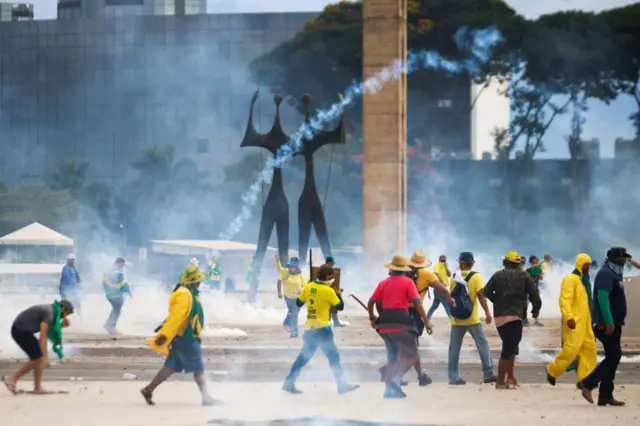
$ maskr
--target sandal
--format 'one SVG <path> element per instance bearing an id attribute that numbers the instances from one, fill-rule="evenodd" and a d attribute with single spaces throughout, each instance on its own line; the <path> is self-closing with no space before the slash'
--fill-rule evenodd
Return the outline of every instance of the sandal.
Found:
<path id="1" fill-rule="evenodd" d="M 152 399 L 152 393 L 150 392 L 145 388 L 144 388 L 139 391 L 145 400 L 146 403 L 151 406 L 155 405 L 155 404 Z"/>
<path id="2" fill-rule="evenodd" d="M 3 378 L 3 382 L 6 387 L 12 394 L 17 395 L 17 393 L 18 393 L 15 385 L 9 382 L 8 377 L 9 376 L 4 376 Z"/>
<path id="3" fill-rule="evenodd" d="M 508 382 L 504 384 L 500 384 L 496 383 L 495 385 L 495 389 L 498 390 L 515 390 L 516 388 L 516 386 L 511 383 Z"/>

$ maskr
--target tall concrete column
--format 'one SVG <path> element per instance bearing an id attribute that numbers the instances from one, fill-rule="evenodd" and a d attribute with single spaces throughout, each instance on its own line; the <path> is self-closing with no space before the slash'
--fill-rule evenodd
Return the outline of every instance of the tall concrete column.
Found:
<path id="1" fill-rule="evenodd" d="M 365 270 L 377 273 L 381 267 L 381 262 L 386 261 L 395 253 L 404 254 L 406 249 L 406 221 L 407 199 L 406 155 L 407 143 L 406 103 L 407 83 L 404 74 L 399 80 L 386 83 L 378 93 L 364 95 L 363 102 L 364 183 L 363 187 Z M 407 0 L 363 0 L 363 71 L 365 80 L 398 60 L 407 61 Z"/>

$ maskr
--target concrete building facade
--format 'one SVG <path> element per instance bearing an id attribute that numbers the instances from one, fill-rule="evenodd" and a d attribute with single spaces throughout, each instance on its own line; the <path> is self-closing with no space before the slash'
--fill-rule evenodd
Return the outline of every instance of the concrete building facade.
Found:
<path id="1" fill-rule="evenodd" d="M 118 17 L 153 15 L 177 15 L 206 14 L 206 0 L 58 0 L 58 18 L 63 20 L 85 18 L 94 19 L 108 17 Z"/>
<path id="2" fill-rule="evenodd" d="M 179 157 L 187 157 L 214 177 L 221 167 L 239 154 L 239 147 L 246 124 L 250 99 L 256 87 L 249 79 L 246 66 L 255 58 L 292 37 L 314 14 L 277 14 L 159 16 L 83 19 L 0 24 L 0 179 L 10 182 L 31 177 L 51 168 L 59 158 L 74 156 L 90 163 L 89 178 L 118 185 L 131 177 L 131 163 L 142 150 L 156 146 L 174 145 Z M 265 103 L 263 129 L 271 125 L 273 106 L 270 96 L 260 96 Z"/>
<path id="3" fill-rule="evenodd" d="M 0 2 L 0 22 L 8 22 L 29 21 L 34 19 L 34 5 L 27 3 L 20 3 Z"/>

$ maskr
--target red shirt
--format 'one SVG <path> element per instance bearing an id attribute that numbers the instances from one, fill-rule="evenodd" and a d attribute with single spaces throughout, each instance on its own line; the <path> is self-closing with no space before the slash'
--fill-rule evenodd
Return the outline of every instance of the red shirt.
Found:
<path id="1" fill-rule="evenodd" d="M 420 301 L 420 297 L 417 291 L 414 281 L 405 276 L 396 275 L 398 276 L 391 276 L 380 282 L 376 288 L 370 299 L 377 303 L 381 303 L 383 309 L 396 309 L 408 311 L 410 302 Z M 402 332 L 402 329 L 378 329 L 380 333 Z"/>

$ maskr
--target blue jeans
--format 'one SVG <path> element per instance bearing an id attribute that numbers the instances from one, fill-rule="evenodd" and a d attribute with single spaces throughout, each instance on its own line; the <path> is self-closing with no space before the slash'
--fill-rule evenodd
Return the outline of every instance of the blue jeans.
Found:
<path id="1" fill-rule="evenodd" d="M 288 311 L 284 321 L 283 320 L 283 325 L 290 327 L 292 337 L 298 337 L 298 321 L 300 308 L 297 305 L 297 299 L 292 299 L 285 296 L 284 297 Z"/>
<path id="2" fill-rule="evenodd" d="M 324 353 L 328 360 L 335 379 L 338 384 L 344 383 L 344 376 L 342 367 L 340 361 L 340 356 L 334 341 L 332 329 L 329 327 L 325 328 L 309 330 L 305 331 L 303 338 L 303 345 L 301 351 L 292 366 L 286 380 L 295 382 L 302 369 L 312 358 L 315 354 L 318 348 Z"/>
<path id="3" fill-rule="evenodd" d="M 124 301 L 122 297 L 117 297 L 113 298 L 109 298 L 107 299 L 111 305 L 112 309 L 110 314 L 104 326 L 110 330 L 115 330 L 117 325 L 118 320 L 121 314 L 121 312 Z"/>
<path id="4" fill-rule="evenodd" d="M 450 308 L 449 303 L 438 291 L 434 291 L 434 298 L 432 304 L 427 313 L 427 316 L 430 320 L 434 313 L 438 308 L 441 304 L 445 310 L 449 318 L 451 317 L 450 312 Z"/>
<path id="5" fill-rule="evenodd" d="M 484 377 L 489 378 L 495 376 L 494 369 L 494 364 L 491 355 L 491 350 L 483 330 L 482 324 L 478 323 L 470 326 L 452 326 L 450 338 L 448 362 L 448 375 L 449 381 L 456 381 L 460 379 L 459 374 L 459 360 L 464 336 L 468 331 L 474 340 L 481 360 Z"/>

